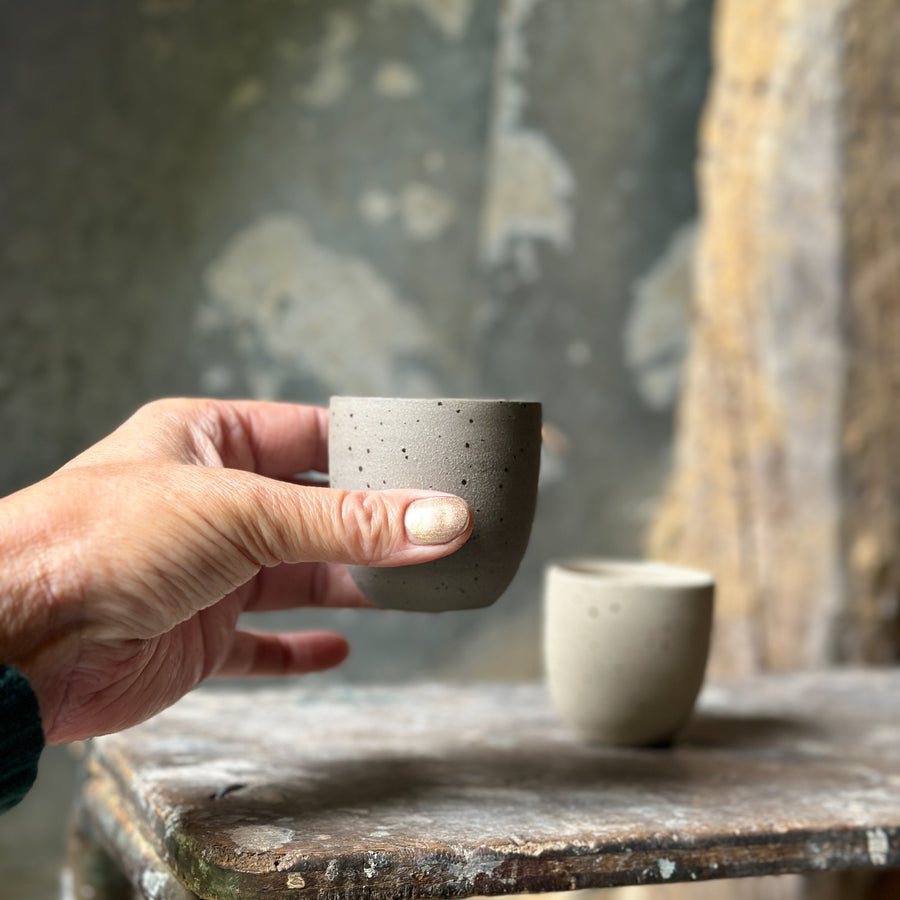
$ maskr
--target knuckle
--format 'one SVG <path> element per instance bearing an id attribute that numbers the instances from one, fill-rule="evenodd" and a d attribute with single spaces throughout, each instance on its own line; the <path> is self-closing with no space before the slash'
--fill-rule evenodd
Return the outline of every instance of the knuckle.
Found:
<path id="1" fill-rule="evenodd" d="M 217 495 L 210 490 L 205 491 L 206 501 L 199 510 L 211 530 L 219 533 L 226 539 L 235 562 L 241 570 L 249 563 L 252 569 L 271 566 L 284 560 L 290 553 L 290 543 L 287 533 L 288 516 L 281 512 L 277 496 L 272 496 L 263 483 L 231 473 L 227 476 L 219 470 L 213 470 Z M 207 474 L 205 470 L 201 470 L 200 477 Z"/>
<path id="2" fill-rule="evenodd" d="M 184 398 L 169 397 L 151 400 L 144 404 L 138 409 L 137 415 L 153 419 L 160 417 L 177 417 L 182 415 L 190 402 Z"/>
<path id="3" fill-rule="evenodd" d="M 264 483 L 255 485 L 249 514 L 244 517 L 244 535 L 245 546 L 253 559 L 261 566 L 265 567 L 274 565 L 293 557 L 291 526 L 293 520 L 289 510 L 285 508 L 276 492 L 267 490 Z"/>
<path id="4" fill-rule="evenodd" d="M 180 438 L 188 434 L 190 429 L 189 424 L 192 418 L 192 401 L 184 398 L 164 398 L 150 401 L 139 407 L 131 418 L 129 423 L 143 430 L 148 434 L 161 435 L 174 435 Z"/>
<path id="5" fill-rule="evenodd" d="M 339 506 L 342 531 L 347 545 L 356 560 L 362 564 L 372 564 L 386 557 L 397 540 L 397 525 L 398 517 L 384 498 L 373 493 L 357 492 L 344 492 Z"/>
<path id="6" fill-rule="evenodd" d="M 185 423 L 210 419 L 216 419 L 227 405 L 215 399 L 207 398 L 177 397 L 166 397 L 149 401 L 141 406 L 136 412 L 136 416 L 149 421 L 160 421 L 174 423 Z"/>

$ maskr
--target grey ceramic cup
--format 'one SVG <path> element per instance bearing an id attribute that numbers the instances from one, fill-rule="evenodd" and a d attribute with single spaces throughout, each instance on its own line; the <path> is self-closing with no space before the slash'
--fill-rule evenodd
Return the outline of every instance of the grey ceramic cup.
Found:
<path id="1" fill-rule="evenodd" d="M 657 745 L 672 742 L 690 717 L 704 677 L 710 641 L 715 581 L 703 571 L 651 562 L 578 559 L 551 563 L 545 571 L 543 649 L 545 672 L 551 700 L 562 720 L 579 736 L 589 741 L 620 745 Z"/>
<path id="2" fill-rule="evenodd" d="M 455 494 L 468 502 L 474 513 L 473 533 L 463 547 L 447 557 L 420 565 L 397 567 L 349 567 L 354 580 L 373 605 L 387 608 L 428 611 L 458 610 L 488 606 L 500 597 L 514 576 L 527 547 L 536 504 L 541 442 L 541 403 L 470 399 L 417 399 L 332 396 L 329 427 L 329 473 L 332 487 L 355 490 L 378 490 L 404 488 L 430 489 Z"/>

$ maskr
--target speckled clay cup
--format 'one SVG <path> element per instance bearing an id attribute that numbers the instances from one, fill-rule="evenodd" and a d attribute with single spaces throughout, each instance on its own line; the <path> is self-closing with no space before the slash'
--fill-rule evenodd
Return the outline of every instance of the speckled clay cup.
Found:
<path id="1" fill-rule="evenodd" d="M 551 563 L 545 571 L 543 642 L 545 672 L 551 699 L 561 719 L 579 736 L 591 742 L 639 746 L 661 745 L 672 741 L 690 716 L 703 680 L 709 650 L 714 594 L 713 578 L 701 571 L 657 563 L 580 559 Z"/>
<path id="2" fill-rule="evenodd" d="M 380 607 L 409 610 L 438 611 L 486 607 L 498 599 L 512 579 L 526 550 L 535 510 L 541 446 L 541 403 L 498 400 L 452 399 L 423 399 L 332 397 L 330 405 L 329 442 L 329 475 L 333 487 L 355 490 L 419 488 L 449 492 L 464 498 L 474 511 L 474 531 L 464 546 L 450 556 L 420 565 L 390 568 L 350 567 L 353 579 L 371 602 Z"/>

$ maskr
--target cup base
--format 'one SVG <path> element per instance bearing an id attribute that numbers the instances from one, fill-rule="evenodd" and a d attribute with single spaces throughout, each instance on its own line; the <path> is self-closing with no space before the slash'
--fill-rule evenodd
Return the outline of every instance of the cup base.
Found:
<path id="1" fill-rule="evenodd" d="M 455 611 L 486 608 L 494 604 L 505 591 L 512 579 L 509 569 L 491 573 L 483 562 L 471 561 L 472 552 L 464 546 L 450 557 L 419 565 L 391 568 L 347 567 L 357 586 L 372 604 L 383 609 L 430 612 Z"/>

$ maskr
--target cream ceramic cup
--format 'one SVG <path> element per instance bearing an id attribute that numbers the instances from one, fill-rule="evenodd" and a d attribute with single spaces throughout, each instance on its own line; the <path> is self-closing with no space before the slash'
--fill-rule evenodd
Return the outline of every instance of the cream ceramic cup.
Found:
<path id="1" fill-rule="evenodd" d="M 372 604 L 393 609 L 436 611 L 467 609 L 488 606 L 500 597 L 516 573 L 527 546 L 536 505 L 541 445 L 541 403 L 504 400 L 460 399 L 420 399 L 332 396 L 329 425 L 329 476 L 333 487 L 355 490 L 421 488 L 451 493 L 465 499 L 474 513 L 473 531 L 465 545 L 447 557 L 418 565 L 385 568 L 350 566 L 350 573 Z"/>
<path id="2" fill-rule="evenodd" d="M 660 745 L 672 741 L 690 717 L 704 677 L 710 641 L 715 581 L 705 572 L 653 562 L 575 559 L 551 563 L 545 571 L 543 646 L 545 673 L 552 703 L 561 718 L 575 734 L 591 742 L 638 746 Z"/>

